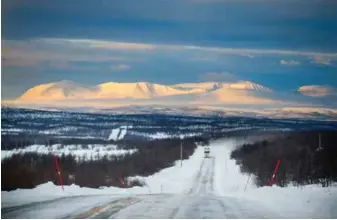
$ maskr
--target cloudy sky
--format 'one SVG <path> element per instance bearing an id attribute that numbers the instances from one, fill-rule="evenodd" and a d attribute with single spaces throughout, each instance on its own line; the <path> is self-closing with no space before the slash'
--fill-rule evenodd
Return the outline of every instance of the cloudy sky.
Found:
<path id="1" fill-rule="evenodd" d="M 2 64 L 1 85 L 2 99 L 15 99 L 30 87 L 43 83 L 62 80 L 72 80 L 80 83 L 92 85 L 109 81 L 127 82 L 144 81 L 168 84 L 187 82 L 249 80 L 280 91 L 294 91 L 299 87 L 305 85 L 322 85 L 337 86 L 337 1 L 333 0 L 70 0 L 47 1 L 43 0 L 2 0 Z"/>

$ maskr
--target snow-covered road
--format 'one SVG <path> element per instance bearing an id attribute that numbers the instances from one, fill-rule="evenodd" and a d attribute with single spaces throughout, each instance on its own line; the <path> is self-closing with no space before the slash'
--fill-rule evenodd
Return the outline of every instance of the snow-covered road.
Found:
<path id="1" fill-rule="evenodd" d="M 250 183 L 244 192 L 248 176 L 241 174 L 234 161 L 229 159 L 229 154 L 232 148 L 236 143 L 228 141 L 211 143 L 211 158 L 203 158 L 202 146 L 197 150 L 194 156 L 185 163 L 181 169 L 178 165 L 174 168 L 177 175 L 183 175 L 178 170 L 185 172 L 187 176 L 191 176 L 191 181 L 185 181 L 180 192 L 168 192 L 159 193 L 155 190 L 154 194 L 142 194 L 106 195 L 74 196 L 43 202 L 32 203 L 20 206 L 3 208 L 1 211 L 2 218 L 290 218 L 333 217 L 333 214 L 329 213 L 329 207 L 325 205 L 325 209 L 312 203 L 310 207 L 306 207 L 308 204 L 301 206 L 290 203 L 293 199 L 291 198 L 285 202 L 268 198 L 269 194 L 278 190 L 278 188 L 270 187 L 262 191 L 268 200 L 265 202 L 255 194 L 258 190 Z M 315 208 L 322 211 L 319 213 L 315 212 Z M 250 190 L 252 196 L 247 196 Z M 166 176 L 170 172 L 163 172 Z M 285 204 L 289 202 L 290 208 Z M 164 187 L 169 188 L 168 183 Z M 298 200 L 300 205 L 302 201 Z"/>

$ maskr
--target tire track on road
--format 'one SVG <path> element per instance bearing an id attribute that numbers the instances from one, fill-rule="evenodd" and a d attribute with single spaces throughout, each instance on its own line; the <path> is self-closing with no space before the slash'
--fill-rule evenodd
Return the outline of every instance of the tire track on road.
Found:
<path id="1" fill-rule="evenodd" d="M 115 200 L 109 203 L 100 205 L 78 214 L 65 216 L 64 218 L 77 219 L 86 219 L 90 218 L 99 219 L 104 219 L 108 218 L 122 209 L 129 206 L 139 202 L 142 200 L 138 198 L 128 197 L 127 198 L 123 198 L 121 199 Z"/>
<path id="2" fill-rule="evenodd" d="M 229 207 L 224 204 L 220 197 L 216 196 L 214 190 L 215 168 L 215 156 L 210 158 L 204 159 L 200 167 L 198 174 L 195 179 L 195 181 L 190 190 L 188 194 L 176 208 L 170 214 L 169 218 L 211 218 L 215 216 L 220 218 L 224 216 L 234 218 L 238 216 L 231 211 Z"/>
<path id="3" fill-rule="evenodd" d="M 199 184 L 200 186 L 201 178 L 202 178 L 204 173 L 203 171 L 205 163 L 205 160 L 203 160 L 200 166 L 199 170 L 192 186 L 189 190 L 187 194 L 190 195 L 193 193 L 198 186 Z"/>
<path id="4" fill-rule="evenodd" d="M 177 207 L 173 209 L 168 218 L 176 218 L 180 211 L 181 212 L 183 208 L 186 204 L 190 203 L 189 200 L 193 199 L 194 196 L 202 195 L 206 195 L 211 192 L 207 189 L 207 184 L 209 183 L 209 179 L 211 179 L 214 173 L 213 171 L 214 169 L 213 164 L 211 164 L 210 158 L 204 158 L 201 164 L 197 175 L 192 186 L 188 192 L 186 197 L 183 199 Z M 211 158 L 213 163 L 213 158 Z M 212 189 L 212 186 L 209 188 Z"/>

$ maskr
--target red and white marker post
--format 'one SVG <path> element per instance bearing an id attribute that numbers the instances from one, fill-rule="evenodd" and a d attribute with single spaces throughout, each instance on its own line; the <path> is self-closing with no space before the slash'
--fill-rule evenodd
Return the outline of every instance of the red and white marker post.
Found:
<path id="1" fill-rule="evenodd" d="M 55 164 L 59 178 L 59 181 L 61 185 L 63 191 L 64 191 L 63 182 L 62 178 L 61 173 L 58 162 L 58 158 L 55 156 L 54 155 Z"/>
<path id="2" fill-rule="evenodd" d="M 278 169 L 280 164 L 280 160 L 278 160 L 275 168 L 271 179 L 269 183 L 269 186 L 272 186 L 275 181 L 275 179 L 276 173 Z"/>
<path id="3" fill-rule="evenodd" d="M 126 185 L 123 179 L 123 178 L 122 174 L 120 177 L 120 181 L 125 189 Z"/>

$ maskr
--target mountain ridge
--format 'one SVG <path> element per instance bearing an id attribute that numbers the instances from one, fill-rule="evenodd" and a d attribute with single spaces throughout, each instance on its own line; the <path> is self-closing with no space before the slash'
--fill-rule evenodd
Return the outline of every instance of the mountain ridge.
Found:
<path id="1" fill-rule="evenodd" d="M 225 90 L 238 91 L 239 94 L 242 91 L 269 92 L 273 90 L 255 83 L 247 81 L 240 81 L 233 83 L 207 82 L 201 83 L 191 83 L 171 85 L 167 85 L 145 82 L 124 83 L 114 82 L 107 82 L 92 86 L 87 86 L 66 80 L 43 84 L 38 85 L 29 89 L 21 96 L 17 100 L 27 101 L 36 99 L 37 100 L 54 100 L 74 98 L 81 98 L 86 99 L 93 98 L 97 99 L 101 98 L 120 99 L 126 98 L 145 99 L 156 97 L 173 96 L 177 95 L 194 94 L 211 93 L 218 90 Z"/>
<path id="2" fill-rule="evenodd" d="M 153 106 L 158 105 L 171 107 L 173 106 L 184 107 L 196 107 L 200 106 L 253 109 L 292 107 L 309 107 L 337 109 L 337 103 L 333 96 L 312 96 L 304 94 L 298 91 L 294 92 L 289 92 L 275 91 L 265 86 L 248 81 L 226 82 L 207 82 L 185 83 L 166 85 L 147 82 L 135 82 L 123 83 L 110 81 L 95 85 L 86 85 L 66 80 L 42 84 L 36 86 L 29 89 L 21 96 L 14 100 L 2 100 L 2 105 L 27 107 L 30 108 L 49 107 L 54 108 L 74 108 L 78 109 L 85 108 L 111 108 L 131 106 L 135 105 L 140 106 Z M 317 88 L 310 85 L 309 88 Z"/>

